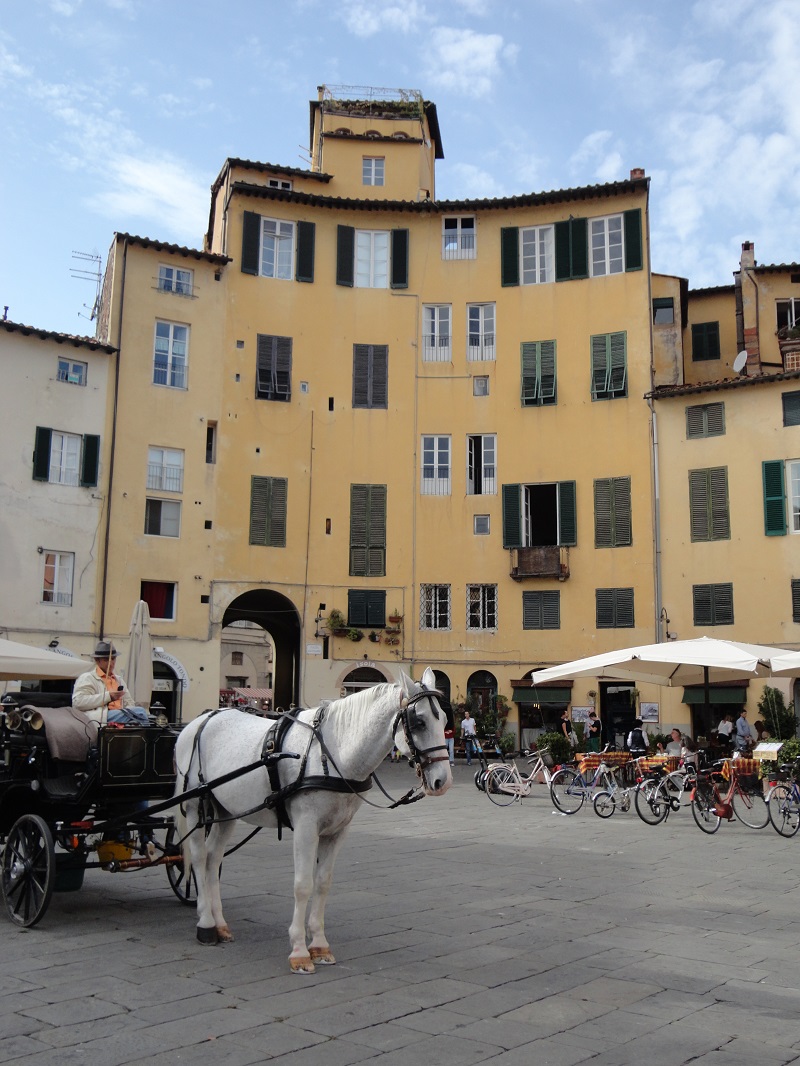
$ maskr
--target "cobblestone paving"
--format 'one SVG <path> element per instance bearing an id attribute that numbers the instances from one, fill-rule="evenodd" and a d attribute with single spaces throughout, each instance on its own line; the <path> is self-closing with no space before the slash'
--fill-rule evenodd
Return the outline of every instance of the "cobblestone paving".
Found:
<path id="1" fill-rule="evenodd" d="M 0 915 L 0 1062 L 29 1066 L 206 1065 L 345 1066 L 352 1063 L 521 1066 L 615 1066 L 652 1061 L 662 1066 L 779 1066 L 800 1062 L 800 908 L 796 889 L 800 839 L 784 841 L 769 827 L 759 832 L 726 822 L 714 838 L 700 834 L 687 810 L 652 829 L 630 812 L 601 822 L 588 807 L 571 818 L 555 813 L 544 788 L 522 804 L 500 809 L 474 788 L 471 769 L 460 764 L 449 794 L 392 813 L 366 808 L 358 814 L 340 858 L 328 910 L 327 931 L 339 963 L 308 976 L 291 975 L 287 964 L 292 872 L 291 840 L 263 832 L 223 864 L 224 901 L 237 942 L 210 948 L 195 943 L 193 912 L 175 901 L 162 870 L 114 875 L 92 870 L 78 893 L 56 895 L 43 922 L 34 930 L 17 930 Z M 398 795 L 414 782 L 408 767 L 386 764 L 381 780 Z"/>

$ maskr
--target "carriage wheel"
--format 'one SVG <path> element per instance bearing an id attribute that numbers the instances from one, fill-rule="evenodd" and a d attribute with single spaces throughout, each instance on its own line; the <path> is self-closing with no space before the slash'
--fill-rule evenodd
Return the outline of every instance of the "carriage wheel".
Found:
<path id="1" fill-rule="evenodd" d="M 168 881 L 173 892 L 180 902 L 187 906 L 195 907 L 197 898 L 197 885 L 194 870 L 186 878 L 183 860 L 177 863 L 171 863 L 166 866 Z M 166 833 L 165 844 L 165 850 L 168 854 L 174 849 L 176 841 L 176 831 L 175 826 L 170 826 Z"/>
<path id="2" fill-rule="evenodd" d="M 37 924 L 44 915 L 50 903 L 55 883 L 55 854 L 52 834 L 46 822 L 39 815 L 23 815 L 13 826 L 8 835 L 3 855 L 0 876 L 3 899 L 11 921 L 22 927 L 31 927 Z"/>

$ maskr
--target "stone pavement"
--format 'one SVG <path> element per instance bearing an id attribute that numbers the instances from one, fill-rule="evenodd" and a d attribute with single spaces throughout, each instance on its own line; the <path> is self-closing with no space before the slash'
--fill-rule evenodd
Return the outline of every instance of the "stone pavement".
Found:
<path id="1" fill-rule="evenodd" d="M 495 1066 L 656 1063 L 660 1066 L 769 1066 L 800 1062 L 800 909 L 796 892 L 800 839 L 784 841 L 769 827 L 759 832 L 725 822 L 713 838 L 700 833 L 687 810 L 652 829 L 631 812 L 600 821 L 589 808 L 570 818 L 554 813 L 544 788 L 522 804 L 498 809 L 472 784 L 472 769 L 459 765 L 449 794 L 390 813 L 366 808 L 357 815 L 342 852 L 328 909 L 327 931 L 339 963 L 306 977 L 289 973 L 287 927 L 291 916 L 292 844 L 264 831 L 224 863 L 223 898 L 236 943 L 209 948 L 195 943 L 193 912 L 175 901 L 162 870 L 116 875 L 90 870 L 81 892 L 57 895 L 40 926 L 18 931 L 0 914 L 0 1061 L 17 1066 L 114 1066 L 132 1063 L 323 1066 L 378 1062 L 383 1066 L 491 1063 Z M 380 777 L 398 795 L 414 782 L 408 767 L 387 763 Z"/>

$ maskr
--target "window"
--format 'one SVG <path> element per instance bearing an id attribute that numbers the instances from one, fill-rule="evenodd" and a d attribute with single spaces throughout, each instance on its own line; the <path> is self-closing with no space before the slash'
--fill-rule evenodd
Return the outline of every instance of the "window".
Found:
<path id="1" fill-rule="evenodd" d="M 262 218 L 260 268 L 261 276 L 278 279 L 291 280 L 294 255 L 294 236 L 295 228 L 293 222 L 269 218 Z"/>
<path id="2" fill-rule="evenodd" d="M 654 298 L 652 302 L 653 314 L 653 321 L 654 325 L 670 325 L 674 324 L 674 298 L 670 297 L 668 298 Z"/>
<path id="3" fill-rule="evenodd" d="M 521 401 L 523 407 L 556 404 L 556 340 L 524 342 L 521 345 Z"/>
<path id="4" fill-rule="evenodd" d="M 493 495 L 497 493 L 496 470 L 496 434 L 487 435 L 472 435 L 467 438 L 467 495 Z"/>
<path id="5" fill-rule="evenodd" d="M 146 498 L 146 505 L 144 534 L 148 535 L 178 538 L 180 534 L 181 503 L 177 501 Z"/>
<path id="6" fill-rule="evenodd" d="M 626 332 L 619 332 L 603 335 L 591 336 L 592 384 L 592 399 L 597 400 L 618 398 L 627 396 Z"/>
<path id="7" fill-rule="evenodd" d="M 555 281 L 554 254 L 554 227 L 550 225 L 520 229 L 520 267 L 522 285 L 547 283 Z"/>
<path id="8" fill-rule="evenodd" d="M 407 288 L 409 272 L 409 232 L 406 228 L 387 231 L 356 230 L 349 226 L 337 225 L 336 285 L 352 287 Z"/>
<path id="9" fill-rule="evenodd" d="M 708 404 L 687 406 L 686 411 L 686 439 L 696 439 L 725 434 L 725 406 L 723 401 Z"/>
<path id="10" fill-rule="evenodd" d="M 256 545 L 278 547 L 286 547 L 287 502 L 288 482 L 286 478 L 279 477 L 251 476 L 251 492 L 249 534 L 249 544 Z"/>
<path id="11" fill-rule="evenodd" d="M 527 591 L 522 593 L 523 619 L 523 630 L 560 629 L 560 593 L 557 589 L 553 591 Z"/>
<path id="12" fill-rule="evenodd" d="M 148 448 L 148 467 L 146 488 L 150 490 L 178 492 L 182 492 L 183 486 L 184 452 L 180 450 L 155 447 Z"/>
<path id="13" fill-rule="evenodd" d="M 599 479 L 594 480 L 595 548 L 628 546 L 632 544 L 631 481 L 630 477 L 617 477 L 619 478 Z"/>
<path id="14" fill-rule="evenodd" d="M 800 298 L 792 298 L 787 300 L 780 300 L 776 301 L 777 318 L 777 329 L 788 328 L 794 328 L 800 325 Z"/>
<path id="15" fill-rule="evenodd" d="M 63 382 L 85 386 L 87 381 L 88 364 L 84 362 L 75 361 L 60 358 L 58 361 L 57 380 Z"/>
<path id="16" fill-rule="evenodd" d="M 577 542 L 576 486 L 574 481 L 564 482 L 519 485 L 513 484 L 503 485 L 503 547 L 574 546 Z"/>
<path id="17" fill-rule="evenodd" d="M 476 221 L 474 216 L 464 216 L 462 217 L 444 217 L 443 222 L 442 249 L 442 258 L 446 260 L 463 259 L 473 259 L 476 255 L 476 242 L 475 237 Z"/>
<path id="18" fill-rule="evenodd" d="M 423 361 L 449 361 L 451 357 L 451 305 L 425 305 L 423 309 Z"/>
<path id="19" fill-rule="evenodd" d="M 421 494 L 449 495 L 451 491 L 450 442 L 450 436 L 423 435 L 422 444 Z"/>
<path id="20" fill-rule="evenodd" d="M 634 588 L 608 588 L 606 589 L 596 589 L 596 628 L 633 628 L 635 624 L 634 619 Z"/>
<path id="21" fill-rule="evenodd" d="M 354 344 L 353 408 L 379 408 L 386 409 L 388 405 L 388 345 Z"/>
<path id="22" fill-rule="evenodd" d="M 791 586 L 792 618 L 793 623 L 800 623 L 800 580 L 796 579 L 791 579 Z"/>
<path id="23" fill-rule="evenodd" d="M 786 427 L 800 425 L 800 392 L 788 392 L 782 394 L 783 424 Z"/>
<path id="24" fill-rule="evenodd" d="M 160 291 L 170 292 L 191 297 L 193 289 L 193 271 L 161 264 L 159 268 L 158 287 Z"/>
<path id="25" fill-rule="evenodd" d="M 347 617 L 348 625 L 355 627 L 384 627 L 386 623 L 386 590 L 348 590 L 348 612 Z"/>
<path id="26" fill-rule="evenodd" d="M 706 541 L 730 539 L 730 526 L 728 500 L 727 467 L 721 467 L 689 471 L 689 493 L 691 541 Z"/>
<path id="27" fill-rule="evenodd" d="M 72 595 L 74 564 L 75 557 L 73 553 L 47 550 L 44 554 L 44 570 L 42 596 L 42 602 L 66 606 L 72 606 Z"/>
<path id="28" fill-rule="evenodd" d="M 489 396 L 489 380 L 488 376 L 473 376 L 473 395 L 477 397 Z"/>
<path id="29" fill-rule="evenodd" d="M 450 585 L 422 584 L 420 588 L 420 630 L 447 630 L 451 629 L 450 612 Z"/>
<path id="30" fill-rule="evenodd" d="M 715 625 L 730 625 L 734 624 L 733 599 L 733 583 L 718 583 L 720 584 L 693 585 L 693 625 L 700 627 Z"/>
<path id="31" fill-rule="evenodd" d="M 800 460 L 791 460 L 786 462 L 786 481 L 789 498 L 789 533 L 800 533 Z"/>
<path id="32" fill-rule="evenodd" d="M 355 287 L 388 288 L 389 247 L 389 231 L 375 231 L 357 230 L 355 249 Z"/>
<path id="33" fill-rule="evenodd" d="M 257 399 L 288 402 L 291 397 L 292 338 L 258 334 L 257 340 L 256 390 L 255 395 Z"/>
<path id="34" fill-rule="evenodd" d="M 468 305 L 468 340 L 467 355 L 468 360 L 493 360 L 495 356 L 495 303 L 475 304 Z"/>
<path id="35" fill-rule="evenodd" d="M 477 514 L 473 516 L 473 533 L 477 536 L 485 536 L 490 534 L 490 515 L 486 514 Z"/>
<path id="36" fill-rule="evenodd" d="M 243 652 L 239 651 L 233 651 L 231 654 L 231 665 L 243 665 Z"/>
<path id="37" fill-rule="evenodd" d="M 310 222 L 296 222 L 264 217 L 256 213 L 245 211 L 243 217 L 241 271 L 247 274 L 287 280 L 291 279 L 294 266 L 294 279 L 299 282 L 314 282 L 315 234 L 315 224 Z M 291 183 L 270 178 L 269 185 L 275 188 L 291 188 Z"/>
<path id="38" fill-rule="evenodd" d="M 270 178 L 266 181 L 268 187 L 287 191 L 291 191 L 292 187 L 292 182 L 286 179 Z"/>
<path id="39" fill-rule="evenodd" d="M 206 429 L 206 439 L 205 462 L 208 464 L 216 464 L 217 422 L 208 421 Z"/>
<path id="40" fill-rule="evenodd" d="M 154 364 L 153 384 L 183 389 L 186 385 L 186 372 L 189 328 L 187 326 L 164 321 L 157 321 L 155 333 Z"/>
<path id="41" fill-rule="evenodd" d="M 150 611 L 151 619 L 174 621 L 176 617 L 176 597 L 177 587 L 175 583 L 159 581 L 141 581 L 140 598 L 146 602 Z"/>
<path id="42" fill-rule="evenodd" d="M 692 361 L 701 361 L 716 360 L 720 358 L 720 345 L 719 322 L 692 323 Z"/>
<path id="43" fill-rule="evenodd" d="M 384 186 L 384 181 L 385 161 L 384 157 L 363 157 L 362 162 L 362 184 L 366 186 Z"/>
<path id="44" fill-rule="evenodd" d="M 497 585 L 477 585 L 469 584 L 467 588 L 467 630 L 497 630 Z"/>
<path id="45" fill-rule="evenodd" d="M 590 225 L 591 255 L 591 275 L 595 277 L 624 272 L 623 221 L 622 214 L 592 219 Z"/>
<path id="46" fill-rule="evenodd" d="M 349 572 L 351 576 L 384 576 L 386 572 L 386 519 L 387 491 L 385 485 L 352 484 L 350 490 L 350 563 Z"/>
<path id="47" fill-rule="evenodd" d="M 36 426 L 32 476 L 34 480 L 73 486 L 94 487 L 98 484 L 100 437 L 96 435 L 82 435 L 66 433 L 45 427 Z"/>

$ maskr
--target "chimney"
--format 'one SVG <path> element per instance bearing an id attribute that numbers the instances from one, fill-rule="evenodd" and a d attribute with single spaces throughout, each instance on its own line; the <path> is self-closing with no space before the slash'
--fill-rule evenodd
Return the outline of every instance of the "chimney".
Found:
<path id="1" fill-rule="evenodd" d="M 742 250 L 740 262 L 740 270 L 752 269 L 756 265 L 754 249 L 754 243 L 750 241 L 745 241 L 742 245 Z"/>
<path id="2" fill-rule="evenodd" d="M 644 168 L 637 168 L 639 167 L 631 169 L 630 174 L 630 180 L 644 179 L 645 175 L 645 171 Z"/>

